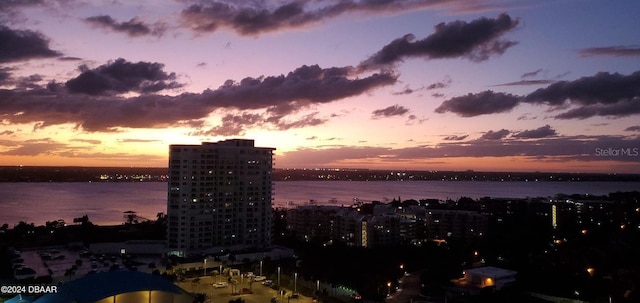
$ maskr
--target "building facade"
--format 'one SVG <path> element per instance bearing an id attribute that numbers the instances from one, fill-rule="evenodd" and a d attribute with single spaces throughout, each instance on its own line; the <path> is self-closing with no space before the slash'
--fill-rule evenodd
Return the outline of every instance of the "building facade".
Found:
<path id="1" fill-rule="evenodd" d="M 204 253 L 216 249 L 236 247 L 252 247 L 263 248 L 271 245 L 272 204 L 272 173 L 274 148 L 254 147 L 254 140 L 233 139 L 217 142 L 205 142 L 200 145 L 171 145 L 169 156 L 169 174 L 167 208 L 167 245 L 170 253 L 180 255 L 196 253 Z"/>

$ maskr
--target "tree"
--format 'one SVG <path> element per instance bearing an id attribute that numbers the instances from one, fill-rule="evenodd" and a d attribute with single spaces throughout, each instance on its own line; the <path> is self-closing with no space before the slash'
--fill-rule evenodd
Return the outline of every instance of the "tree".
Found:
<path id="1" fill-rule="evenodd" d="M 73 223 L 77 224 L 80 223 L 80 225 L 85 226 L 89 226 L 93 225 L 89 220 L 88 215 L 85 214 L 84 216 L 76 218 L 73 219 Z"/>

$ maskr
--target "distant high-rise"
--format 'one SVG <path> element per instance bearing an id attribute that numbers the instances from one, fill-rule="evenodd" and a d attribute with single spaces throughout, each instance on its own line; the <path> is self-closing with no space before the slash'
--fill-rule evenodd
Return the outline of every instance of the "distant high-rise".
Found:
<path id="1" fill-rule="evenodd" d="M 227 248 L 241 246 L 266 247 L 271 245 L 272 184 L 273 148 L 255 147 L 253 140 L 233 139 L 217 142 L 205 142 L 200 145 L 170 145 L 167 214 L 167 244 L 172 254 L 186 254 L 206 252 L 213 248 Z"/>

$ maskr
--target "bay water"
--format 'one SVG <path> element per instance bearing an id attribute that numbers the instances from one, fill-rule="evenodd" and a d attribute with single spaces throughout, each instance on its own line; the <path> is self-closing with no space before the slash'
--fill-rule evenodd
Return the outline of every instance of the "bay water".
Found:
<path id="1" fill-rule="evenodd" d="M 505 198 L 552 197 L 558 194 L 580 194 L 605 195 L 612 192 L 625 191 L 640 191 L 640 182 L 552 182 L 430 181 L 278 181 L 274 185 L 273 207 L 287 208 L 310 204 L 325 205 L 351 205 L 355 201 L 380 201 L 385 202 L 395 199 L 457 199 L 461 197 L 469 197 L 475 199 L 484 197 Z M 163 182 L 116 183 L 104 182 L 90 183 L 0 183 L 0 225 L 6 223 L 11 227 L 22 221 L 42 226 L 47 221 L 62 219 L 68 223 L 72 223 L 74 218 L 88 215 L 90 221 L 99 225 L 118 225 L 124 222 L 124 211 L 135 211 L 139 217 L 154 220 L 159 212 L 166 212 L 167 184 Z"/>

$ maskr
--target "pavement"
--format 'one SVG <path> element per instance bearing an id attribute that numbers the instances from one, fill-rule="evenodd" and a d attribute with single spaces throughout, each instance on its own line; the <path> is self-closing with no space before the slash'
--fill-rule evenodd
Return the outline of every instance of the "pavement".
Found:
<path id="1" fill-rule="evenodd" d="M 197 279 L 190 279 L 186 281 L 175 283 L 182 288 L 191 293 L 204 293 L 207 297 L 207 302 L 218 303 L 227 303 L 240 297 L 246 303 L 270 303 L 273 297 L 279 303 L 312 303 L 313 298 L 307 297 L 300 295 L 296 298 L 288 298 L 293 293 L 292 290 L 282 288 L 286 291 L 286 295 L 280 295 L 279 291 L 263 285 L 259 282 L 252 282 L 250 285 L 246 278 L 233 287 L 231 284 L 223 288 L 214 288 L 212 284 L 220 281 L 220 277 L 204 276 Z M 242 294 L 233 294 L 232 291 L 238 291 L 244 288 L 250 289 L 252 293 Z"/>
<path id="2" fill-rule="evenodd" d="M 404 276 L 400 278 L 400 283 L 401 287 L 394 293 L 385 299 L 385 303 L 406 303 L 429 302 L 442 302 L 441 298 L 431 298 L 425 297 L 420 294 L 421 286 L 420 275 L 421 277 L 421 272 L 416 272 L 412 273 L 409 273 Z"/>

